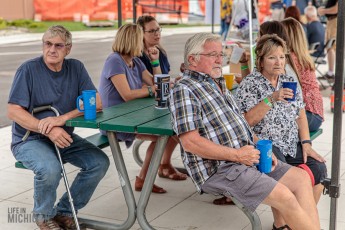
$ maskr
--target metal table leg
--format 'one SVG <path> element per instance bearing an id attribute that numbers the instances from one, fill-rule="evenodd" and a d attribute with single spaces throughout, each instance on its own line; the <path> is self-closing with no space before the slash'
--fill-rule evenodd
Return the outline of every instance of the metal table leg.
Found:
<path id="1" fill-rule="evenodd" d="M 110 146 L 116 167 L 118 171 L 120 183 L 122 188 L 128 209 L 128 215 L 126 220 L 121 224 L 119 224 L 104 222 L 88 219 L 79 218 L 79 219 L 83 226 L 101 230 L 106 229 L 114 230 L 123 229 L 130 229 L 135 222 L 136 218 L 136 203 L 132 188 L 129 179 L 127 171 L 122 154 L 119 144 L 116 138 L 116 134 L 113 132 L 107 132 L 107 134 Z M 145 184 L 144 187 L 145 190 Z M 158 165 L 157 168 L 158 170 Z M 157 174 L 157 169 L 156 172 Z"/>
<path id="2" fill-rule="evenodd" d="M 160 164 L 163 153 L 169 136 L 160 136 L 157 141 L 154 151 L 143 187 L 138 203 L 137 210 L 137 218 L 138 222 L 142 229 L 154 229 L 148 222 L 145 215 L 145 212 L 151 192 L 152 188 L 153 188 L 153 184 L 157 174 L 158 168 Z"/>

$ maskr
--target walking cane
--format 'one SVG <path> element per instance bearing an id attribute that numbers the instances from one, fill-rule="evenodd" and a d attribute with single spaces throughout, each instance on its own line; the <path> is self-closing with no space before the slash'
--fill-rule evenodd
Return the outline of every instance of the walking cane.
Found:
<path id="1" fill-rule="evenodd" d="M 71 206 L 72 212 L 76 226 L 77 230 L 80 230 L 79 222 L 78 221 L 77 216 L 73 202 L 72 196 L 69 187 L 69 185 L 65 170 L 64 166 L 60 153 L 59 148 L 54 143 L 55 148 L 60 164 L 62 170 L 62 174 L 64 181 L 64 182 L 69 199 L 69 202 Z M 45 106 L 43 106 L 35 108 L 32 111 L 32 115 L 35 113 L 41 112 L 47 110 L 51 110 L 56 114 L 54 115 L 58 116 L 60 115 L 57 109 L 49 105 Z M 21 139 L 24 141 L 27 139 L 30 133 L 30 132 L 28 129 L 27 131 L 23 138 Z"/>

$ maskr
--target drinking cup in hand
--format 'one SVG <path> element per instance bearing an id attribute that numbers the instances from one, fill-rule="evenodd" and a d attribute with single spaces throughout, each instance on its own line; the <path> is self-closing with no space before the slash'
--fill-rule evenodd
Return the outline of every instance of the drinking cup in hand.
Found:
<path id="1" fill-rule="evenodd" d="M 235 64 L 239 63 L 240 58 L 241 60 L 242 55 L 245 50 L 243 48 L 236 46 L 231 46 L 233 47 L 232 50 L 230 60 L 230 62 Z"/>
<path id="2" fill-rule="evenodd" d="M 259 163 L 257 166 L 258 170 L 263 173 L 269 173 L 271 172 L 272 164 L 272 141 L 268 140 L 259 140 L 257 143 L 257 148 L 260 152 L 260 158 Z"/>
<path id="3" fill-rule="evenodd" d="M 224 73 L 223 76 L 225 80 L 227 89 L 230 90 L 234 89 L 233 88 L 234 78 L 235 78 L 234 74 L 230 73 Z"/>
<path id="4" fill-rule="evenodd" d="M 297 82 L 282 82 L 282 87 L 284 88 L 288 88 L 293 90 L 293 94 L 294 94 L 293 98 L 285 98 L 286 101 L 295 101 L 296 91 L 297 86 Z"/>
<path id="5" fill-rule="evenodd" d="M 83 92 L 82 90 L 82 95 L 78 96 L 77 101 L 76 99 L 77 108 L 80 112 L 84 112 L 84 119 L 87 120 L 95 120 L 96 118 L 96 90 L 84 90 Z M 81 109 L 80 104 L 80 100 L 84 101 L 83 102 L 83 109 Z"/>

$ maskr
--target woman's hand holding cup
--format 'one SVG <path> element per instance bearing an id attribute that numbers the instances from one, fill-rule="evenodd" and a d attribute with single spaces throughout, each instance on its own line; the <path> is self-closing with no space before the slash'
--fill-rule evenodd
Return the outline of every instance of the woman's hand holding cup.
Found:
<path id="1" fill-rule="evenodd" d="M 284 99 L 288 98 L 292 98 L 294 97 L 294 93 L 293 90 L 292 90 L 288 88 L 282 88 L 277 91 L 275 91 L 272 95 L 273 102 L 280 101 L 287 103 L 288 101 Z"/>

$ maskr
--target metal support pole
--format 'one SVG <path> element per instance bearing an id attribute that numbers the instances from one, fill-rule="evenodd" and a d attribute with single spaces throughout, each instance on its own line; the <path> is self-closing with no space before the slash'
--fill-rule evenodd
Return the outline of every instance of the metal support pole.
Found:
<path id="1" fill-rule="evenodd" d="M 334 91 L 335 95 L 334 110 L 333 137 L 332 152 L 332 160 L 330 190 L 329 194 L 331 198 L 330 217 L 330 222 L 329 229 L 333 230 L 337 229 L 337 203 L 340 191 L 340 187 L 339 183 L 340 173 L 341 151 L 342 118 L 343 110 L 343 98 L 344 76 L 345 76 L 344 69 L 344 62 L 345 44 L 344 40 L 345 32 L 345 26 L 344 22 L 345 18 L 344 10 L 344 1 L 338 1 L 338 11 L 337 32 L 337 36 L 336 41 L 337 45 L 336 56 L 336 67 L 335 78 Z"/>
<path id="2" fill-rule="evenodd" d="M 116 1 L 118 2 L 118 27 L 119 29 L 122 25 L 122 11 L 121 0 Z"/>
<path id="3" fill-rule="evenodd" d="M 215 4 L 214 0 L 212 0 L 212 11 L 211 16 L 212 16 L 211 20 L 212 28 L 212 33 L 214 33 L 214 23 L 215 11 L 214 13 L 215 8 L 214 4 Z"/>
<path id="4" fill-rule="evenodd" d="M 137 4 L 137 0 L 133 0 L 132 5 L 133 3 L 133 23 L 136 23 L 137 16 L 137 12 L 136 8 Z"/>
<path id="5" fill-rule="evenodd" d="M 253 45 L 253 18 L 252 5 L 252 1 L 250 0 L 248 0 L 246 4 L 248 4 L 248 12 L 249 30 L 249 43 L 250 51 L 251 66 L 251 70 L 253 69 L 254 65 Z"/>

